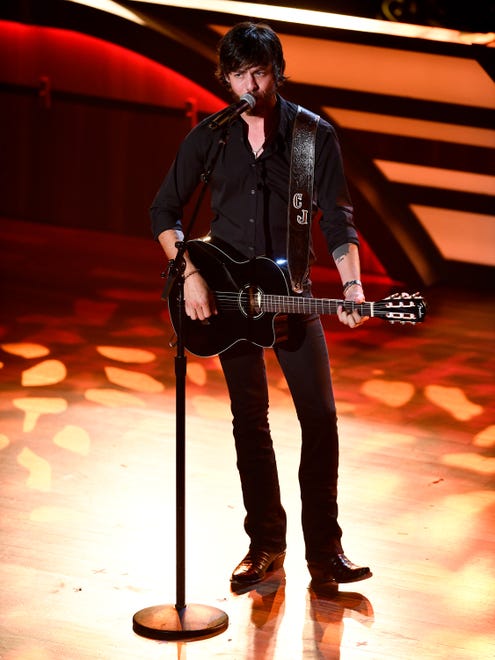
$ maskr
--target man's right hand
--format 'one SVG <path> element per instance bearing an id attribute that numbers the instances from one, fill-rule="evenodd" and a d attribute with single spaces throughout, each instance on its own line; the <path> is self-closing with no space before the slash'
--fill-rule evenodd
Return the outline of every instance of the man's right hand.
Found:
<path id="1" fill-rule="evenodd" d="M 206 282 L 198 270 L 193 270 L 185 273 L 184 288 L 185 313 L 193 320 L 204 320 L 217 313 L 214 297 Z"/>

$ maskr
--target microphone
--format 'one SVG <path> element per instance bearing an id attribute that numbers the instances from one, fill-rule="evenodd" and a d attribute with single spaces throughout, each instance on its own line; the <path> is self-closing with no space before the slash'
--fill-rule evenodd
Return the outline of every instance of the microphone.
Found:
<path id="1" fill-rule="evenodd" d="M 246 110 L 254 108 L 256 101 L 255 97 L 251 93 L 246 93 L 240 97 L 240 100 L 236 103 L 232 104 L 226 108 L 214 119 L 209 124 L 209 128 L 213 130 L 220 128 L 229 123 Z"/>

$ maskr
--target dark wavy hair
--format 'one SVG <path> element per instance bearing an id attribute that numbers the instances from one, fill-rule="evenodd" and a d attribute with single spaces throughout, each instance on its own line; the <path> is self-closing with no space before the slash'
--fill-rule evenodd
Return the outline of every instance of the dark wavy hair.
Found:
<path id="1" fill-rule="evenodd" d="M 279 87 L 285 80 L 285 63 L 282 46 L 278 36 L 271 27 L 263 23 L 242 22 L 236 25 L 227 32 L 220 41 L 218 47 L 219 60 L 215 75 L 222 85 L 229 87 L 226 76 L 232 72 L 255 66 L 265 66 L 272 65 L 276 83 Z"/>

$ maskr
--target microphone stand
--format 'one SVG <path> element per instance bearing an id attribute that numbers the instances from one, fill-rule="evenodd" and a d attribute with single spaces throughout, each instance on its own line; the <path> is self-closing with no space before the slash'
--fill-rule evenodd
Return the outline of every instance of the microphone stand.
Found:
<path id="1" fill-rule="evenodd" d="M 176 331 L 177 335 L 175 365 L 176 390 L 176 605 L 160 605 L 148 607 L 135 613 L 133 617 L 133 631 L 144 637 L 160 640 L 182 640 L 211 637 L 225 631 L 228 626 L 228 615 L 216 607 L 198 604 L 186 604 L 185 587 L 185 417 L 187 357 L 184 352 L 183 333 L 183 317 L 185 313 L 184 298 L 184 281 L 183 274 L 185 267 L 184 254 L 211 176 L 219 156 L 227 141 L 227 130 L 223 131 L 210 164 L 201 177 L 203 185 L 198 196 L 191 220 L 182 240 L 176 243 L 178 250 L 174 259 L 170 260 L 167 278 L 161 300 L 168 300 L 175 283 L 179 308 L 178 321 Z"/>

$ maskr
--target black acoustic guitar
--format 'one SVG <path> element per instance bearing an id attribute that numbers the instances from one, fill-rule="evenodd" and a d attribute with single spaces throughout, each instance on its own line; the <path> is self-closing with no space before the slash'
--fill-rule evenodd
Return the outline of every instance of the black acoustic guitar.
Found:
<path id="1" fill-rule="evenodd" d="M 394 294 L 378 302 L 357 303 L 336 299 L 320 299 L 290 294 L 287 278 L 282 269 L 273 261 L 265 256 L 251 259 L 240 257 L 233 258 L 223 249 L 207 241 L 201 240 L 188 241 L 187 249 L 191 259 L 214 294 L 218 313 L 205 321 L 193 320 L 183 314 L 183 342 L 188 351 L 202 357 L 217 355 L 241 340 L 245 340 L 263 347 L 273 346 L 275 339 L 274 319 L 278 313 L 303 314 L 311 313 L 326 314 L 336 314 L 340 305 L 347 311 L 357 310 L 362 316 L 377 317 L 393 323 L 421 323 L 426 315 L 426 303 L 419 294 Z M 177 283 L 174 283 L 168 301 L 169 311 L 174 329 L 177 333 L 180 312 L 177 293 Z"/>

